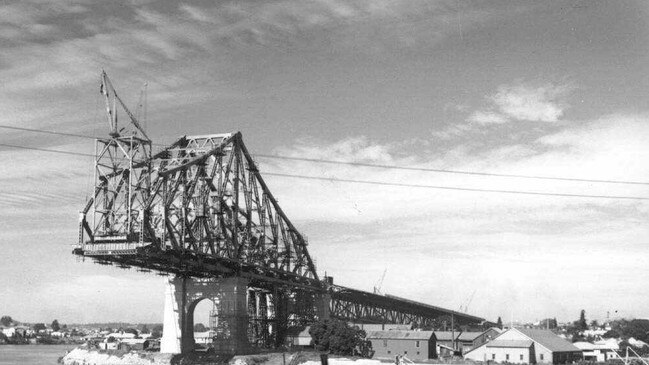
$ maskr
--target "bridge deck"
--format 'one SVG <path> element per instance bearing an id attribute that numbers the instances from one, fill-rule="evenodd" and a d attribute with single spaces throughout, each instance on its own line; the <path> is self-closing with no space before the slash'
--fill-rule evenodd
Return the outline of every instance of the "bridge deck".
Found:
<path id="1" fill-rule="evenodd" d="M 361 316 L 361 311 L 365 315 L 372 314 L 381 315 L 383 321 L 390 315 L 385 311 L 391 311 L 409 314 L 411 318 L 416 317 L 422 319 L 429 319 L 452 316 L 455 322 L 459 324 L 476 324 L 484 322 L 486 319 L 464 313 L 443 308 L 391 295 L 382 295 L 340 286 L 334 286 L 332 292 L 332 299 L 335 300 L 348 303 L 353 303 L 356 308 L 348 308 L 347 313 L 356 316 Z"/>

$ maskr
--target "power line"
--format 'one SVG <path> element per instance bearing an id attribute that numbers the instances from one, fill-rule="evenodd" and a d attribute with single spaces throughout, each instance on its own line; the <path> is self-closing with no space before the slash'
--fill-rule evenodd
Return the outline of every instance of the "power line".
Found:
<path id="1" fill-rule="evenodd" d="M 414 167 L 384 164 L 376 164 L 359 162 L 308 158 L 279 155 L 259 154 L 253 154 L 252 156 L 257 157 L 275 159 L 331 164 L 387 169 L 442 173 L 468 175 L 497 177 L 564 181 L 615 184 L 638 185 L 649 185 L 649 182 L 605 179 L 593 179 L 577 178 L 559 177 L 535 175 L 508 174 L 461 170 L 439 169 L 420 167 Z M 69 133 L 19 127 L 4 125 L 0 125 L 0 128 L 30 132 L 76 137 L 90 139 L 102 139 L 99 137 Z M 168 147 L 168 145 L 162 144 L 152 143 L 152 145 L 162 147 Z"/>
<path id="2" fill-rule="evenodd" d="M 491 189 L 468 188 L 449 186 L 427 185 L 421 184 L 399 183 L 384 182 L 372 180 L 361 180 L 334 178 L 321 177 L 302 175 L 264 172 L 264 175 L 282 177 L 295 178 L 313 180 L 335 182 L 355 183 L 386 186 L 424 188 L 448 190 L 494 193 L 517 194 L 525 195 L 548 196 L 570 197 L 589 198 L 612 199 L 637 200 L 649 200 L 649 197 L 619 196 L 558 193 L 551 193 L 527 191 Z M 39 151 L 81 156 L 86 157 L 97 157 L 91 154 L 76 152 L 55 150 L 43 148 L 6 144 L 0 143 L 0 146 L 14 148 Z"/>
<path id="3" fill-rule="evenodd" d="M 105 139 L 105 137 L 100 137 L 88 135 L 76 134 L 72 133 L 51 131 L 47 130 L 33 129 L 28 128 L 11 126 L 7 125 L 0 125 L 0 128 L 21 131 L 39 133 L 65 136 L 82 138 L 96 140 L 101 139 Z M 151 143 L 151 145 L 161 147 L 168 147 L 168 145 L 155 143 Z"/>
<path id="4" fill-rule="evenodd" d="M 405 187 L 424 188 L 450 190 L 493 193 L 518 194 L 526 195 L 549 196 L 569 197 L 590 198 L 615 199 L 638 200 L 649 200 L 649 197 L 619 196 L 597 195 L 574 194 L 562 193 L 551 193 L 528 191 L 508 190 L 490 189 L 468 188 L 448 186 L 426 185 L 421 184 L 399 183 L 384 182 L 369 180 L 362 180 L 348 179 L 332 178 L 311 176 L 279 173 L 264 172 L 264 175 L 283 177 L 335 182 L 355 183 L 386 186 Z"/>
<path id="5" fill-rule="evenodd" d="M 0 143 L 0 146 L 5 147 L 21 149 L 32 150 L 55 153 L 71 155 L 83 156 L 86 157 L 97 157 L 93 154 L 89 154 L 77 152 L 66 151 L 56 150 L 41 148 L 16 145 L 15 145 Z"/>
<path id="6" fill-rule="evenodd" d="M 97 137 L 89 136 L 85 135 L 70 133 L 51 131 L 35 129 L 26 128 L 22 127 L 18 127 L 5 125 L 0 125 L 0 128 L 8 129 L 13 130 L 31 132 L 35 132 L 39 133 L 57 135 L 75 137 L 91 139 L 100 139 Z"/>
<path id="7" fill-rule="evenodd" d="M 269 158 L 310 162 L 319 163 L 335 164 L 377 168 L 416 171 L 444 173 L 470 175 L 530 179 L 555 180 L 563 181 L 584 182 L 598 183 L 621 184 L 644 185 L 649 185 L 649 182 L 635 181 L 611 180 L 586 179 L 578 178 L 555 177 L 547 176 L 508 174 L 455 170 L 439 169 L 420 167 L 411 167 L 394 165 L 365 163 L 359 162 L 343 161 L 319 159 L 296 157 L 277 155 L 255 154 L 253 156 L 265 158 Z"/>

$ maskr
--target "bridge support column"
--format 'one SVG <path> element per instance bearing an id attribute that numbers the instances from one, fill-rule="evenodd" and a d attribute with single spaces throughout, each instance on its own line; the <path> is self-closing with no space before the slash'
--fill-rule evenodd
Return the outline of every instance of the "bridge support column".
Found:
<path id="1" fill-rule="evenodd" d="M 316 299 L 317 301 L 317 315 L 319 319 L 329 319 L 330 317 L 331 294 L 327 293 L 317 295 Z"/>
<path id="2" fill-rule="evenodd" d="M 237 277 L 221 279 L 207 279 L 175 276 L 167 280 L 165 291 L 164 328 L 161 343 L 161 353 L 185 353 L 193 351 L 195 344 L 193 334 L 193 314 L 197 304 L 204 299 L 210 299 L 216 303 L 218 311 L 215 333 L 214 347 L 217 352 L 241 354 L 250 351 L 247 334 L 248 323 L 247 302 L 247 290 L 248 280 Z"/>

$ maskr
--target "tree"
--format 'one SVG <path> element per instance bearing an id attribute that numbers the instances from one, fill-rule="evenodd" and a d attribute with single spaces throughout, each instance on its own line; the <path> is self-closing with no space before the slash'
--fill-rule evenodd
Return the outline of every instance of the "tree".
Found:
<path id="1" fill-rule="evenodd" d="M 503 325 L 501 317 L 499 316 L 497 320 L 496 328 L 497 326 L 500 329 L 504 328 L 503 327 Z"/>
<path id="2" fill-rule="evenodd" d="M 540 327 L 544 329 L 553 329 L 557 327 L 557 324 L 556 319 L 550 318 L 546 318 L 548 319 L 543 319 L 540 323 Z"/>
<path id="3" fill-rule="evenodd" d="M 143 334 L 147 334 L 151 332 L 146 325 L 145 323 L 142 327 L 140 332 Z"/>
<path id="4" fill-rule="evenodd" d="M 159 338 L 162 336 L 163 330 L 163 326 L 161 325 L 157 325 L 155 326 L 154 326 L 151 332 L 151 338 Z"/>
<path id="5" fill-rule="evenodd" d="M 60 326 L 58 320 L 56 319 L 52 322 L 51 327 L 53 331 L 58 331 L 60 330 Z"/>
<path id="6" fill-rule="evenodd" d="M 11 316 L 3 316 L 0 318 L 0 322 L 3 326 L 7 327 L 10 326 L 13 322 L 13 320 Z"/>
<path id="7" fill-rule="evenodd" d="M 46 328 L 45 324 L 41 323 L 37 323 L 35 324 L 34 324 L 32 328 L 33 328 L 34 332 L 38 333 L 41 330 L 45 330 Z"/>
<path id="8" fill-rule="evenodd" d="M 600 326 L 597 320 L 592 320 L 590 324 L 590 327 L 593 329 L 599 328 Z"/>
<path id="9" fill-rule="evenodd" d="M 122 331 L 125 333 L 129 333 L 134 334 L 136 338 L 139 337 L 139 334 L 137 330 L 133 328 L 127 328 Z"/>
<path id="10" fill-rule="evenodd" d="M 194 325 L 194 332 L 206 332 L 207 330 L 207 329 L 202 323 L 198 323 Z"/>
<path id="11" fill-rule="evenodd" d="M 586 311 L 582 309 L 580 313 L 580 317 L 578 322 L 576 324 L 577 329 L 582 330 L 582 331 L 588 329 L 588 325 L 586 319 L 585 312 Z"/>
<path id="12" fill-rule="evenodd" d="M 365 347 L 365 338 L 366 334 L 363 330 L 350 326 L 345 322 L 337 320 L 325 319 L 315 323 L 310 327 L 309 332 L 312 338 L 312 342 L 317 351 L 325 351 L 333 354 L 347 356 L 362 352 L 360 350 Z"/>

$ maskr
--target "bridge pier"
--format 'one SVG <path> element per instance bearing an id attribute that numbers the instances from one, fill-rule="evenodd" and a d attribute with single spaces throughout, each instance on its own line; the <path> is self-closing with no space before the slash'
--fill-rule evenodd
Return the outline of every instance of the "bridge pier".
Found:
<path id="1" fill-rule="evenodd" d="M 244 353 L 250 350 L 247 334 L 248 323 L 247 300 L 247 293 L 248 279 L 237 277 L 218 279 L 209 279 L 175 276 L 167 279 L 165 291 L 164 324 L 163 335 L 161 341 L 161 353 L 185 353 L 193 351 L 195 344 L 193 334 L 193 314 L 197 304 L 204 299 L 209 299 L 217 303 L 218 310 L 216 336 L 214 343 L 215 351 L 225 353 Z"/>
<path id="2" fill-rule="evenodd" d="M 317 308 L 317 315 L 319 319 L 330 319 L 331 315 L 331 300 L 332 302 L 331 294 L 327 293 L 322 293 L 324 294 L 320 294 L 316 297 L 317 303 L 316 310 Z"/>

